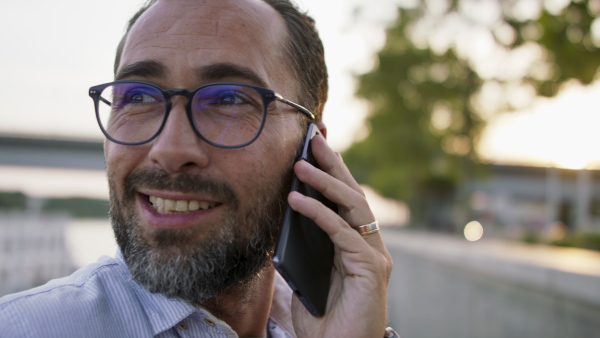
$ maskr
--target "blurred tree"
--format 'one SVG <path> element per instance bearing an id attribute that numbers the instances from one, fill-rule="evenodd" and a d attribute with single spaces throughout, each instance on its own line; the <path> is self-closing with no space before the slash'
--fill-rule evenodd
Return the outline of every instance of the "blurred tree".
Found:
<path id="1" fill-rule="evenodd" d="M 72 197 L 74 198 L 52 198 L 46 199 L 42 209 L 44 212 L 55 213 L 59 212 L 68 214 L 75 218 L 108 218 L 108 214 L 109 208 L 108 201 L 100 199 L 95 199 Z"/>
<path id="2" fill-rule="evenodd" d="M 18 192 L 4 192 L 0 191 L 0 210 L 4 210 L 9 211 L 17 210 L 21 211 L 26 209 L 27 201 L 27 196 L 22 193 Z"/>
<path id="3" fill-rule="evenodd" d="M 108 218 L 109 206 L 107 200 L 75 197 L 69 198 L 42 198 L 43 201 L 41 211 L 48 213 L 64 213 L 75 218 Z M 0 191 L 0 211 L 26 211 L 28 208 L 28 201 L 30 197 L 20 192 L 6 192 Z"/>
<path id="4" fill-rule="evenodd" d="M 370 72 L 359 76 L 358 96 L 370 102 L 369 135 L 345 152 L 344 159 L 359 182 L 368 184 L 385 196 L 406 201 L 410 205 L 412 222 L 447 228 L 452 226 L 450 214 L 453 205 L 467 205 L 464 190 L 477 168 L 476 144 L 486 119 L 495 114 L 525 107 L 538 96 L 555 96 L 563 84 L 574 79 L 588 85 L 596 78 L 600 61 L 600 20 L 596 18 L 600 11 L 600 0 L 565 2 L 550 0 L 479 1 L 475 0 L 429 0 L 419 2 L 413 7 L 399 7 L 397 20 L 387 31 L 387 42 L 377 56 L 377 66 Z"/>

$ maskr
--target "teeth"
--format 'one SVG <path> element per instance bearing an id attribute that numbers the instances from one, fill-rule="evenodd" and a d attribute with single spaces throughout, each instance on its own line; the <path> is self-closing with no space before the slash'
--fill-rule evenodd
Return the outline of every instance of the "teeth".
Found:
<path id="1" fill-rule="evenodd" d="M 178 200 L 177 202 L 176 200 L 175 210 L 180 212 L 183 211 L 188 211 L 188 208 L 189 202 L 184 200 Z"/>
<path id="2" fill-rule="evenodd" d="M 193 200 L 189 201 L 185 200 L 176 200 L 164 199 L 159 197 L 153 196 L 149 196 L 149 202 L 153 205 L 155 209 L 161 213 L 182 212 L 186 212 L 200 210 L 206 210 L 215 207 L 215 203 L 211 203 L 204 201 L 197 201 Z"/>
<path id="3" fill-rule="evenodd" d="M 165 212 L 169 212 L 176 209 L 175 208 L 176 202 L 173 200 L 165 199 L 164 202 L 164 210 Z"/>

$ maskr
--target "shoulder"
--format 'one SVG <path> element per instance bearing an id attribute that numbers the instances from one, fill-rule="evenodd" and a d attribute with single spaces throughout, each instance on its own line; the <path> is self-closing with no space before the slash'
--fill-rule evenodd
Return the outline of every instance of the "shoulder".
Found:
<path id="1" fill-rule="evenodd" d="M 126 266 L 113 258 L 103 257 L 97 262 L 79 270 L 67 277 L 53 280 L 42 286 L 0 298 L 0 315 L 3 319 L 0 323 L 0 336 L 18 336 L 24 332 L 29 336 L 58 336 L 65 333 L 88 332 L 92 326 L 102 326 L 102 322 L 107 322 L 121 321 L 118 315 L 127 310 L 129 304 L 135 304 L 135 296 L 128 285 L 131 281 Z"/>
<path id="2" fill-rule="evenodd" d="M 74 301 L 73 297 L 66 297 L 84 293 L 94 293 L 96 284 L 103 280 L 109 280 L 114 279 L 113 274 L 118 268 L 118 263 L 113 258 L 107 257 L 102 257 L 99 261 L 78 270 L 71 275 L 67 277 L 52 280 L 44 285 L 21 292 L 8 295 L 0 298 L 0 311 L 4 311 L 32 305 L 42 305 L 39 303 L 44 303 L 52 306 L 59 302 L 62 307 L 65 301 Z"/>

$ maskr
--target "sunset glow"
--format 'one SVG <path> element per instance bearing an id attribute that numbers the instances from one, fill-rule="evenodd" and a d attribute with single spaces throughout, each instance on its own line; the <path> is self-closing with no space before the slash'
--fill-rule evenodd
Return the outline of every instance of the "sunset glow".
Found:
<path id="1" fill-rule="evenodd" d="M 596 82 L 592 85 L 586 87 L 576 84 L 572 85 L 562 91 L 557 97 L 550 99 L 540 99 L 530 108 L 521 112 L 507 113 L 497 116 L 490 121 L 488 129 L 483 136 L 479 149 L 483 157 L 488 161 L 501 163 L 548 166 L 572 169 L 593 168 L 600 168 L 600 134 L 598 130 L 600 123 L 600 115 L 597 104 L 597 99 L 600 95 L 600 82 Z"/>

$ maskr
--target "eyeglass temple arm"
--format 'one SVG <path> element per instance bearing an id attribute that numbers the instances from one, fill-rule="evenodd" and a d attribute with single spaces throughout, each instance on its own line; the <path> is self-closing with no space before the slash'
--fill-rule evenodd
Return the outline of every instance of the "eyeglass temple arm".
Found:
<path id="1" fill-rule="evenodd" d="M 284 98 L 279 94 L 275 92 L 275 96 L 278 101 L 282 102 L 291 106 L 299 110 L 299 111 L 310 119 L 314 121 L 315 119 L 315 115 L 306 108 L 300 105 L 288 100 Z"/>
<path id="2" fill-rule="evenodd" d="M 99 96 L 99 100 L 100 100 L 106 104 L 110 106 L 111 106 L 111 102 L 107 100 L 101 96 Z"/>

